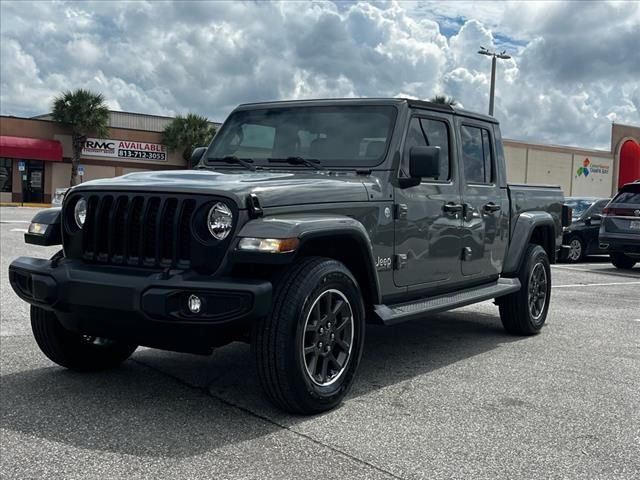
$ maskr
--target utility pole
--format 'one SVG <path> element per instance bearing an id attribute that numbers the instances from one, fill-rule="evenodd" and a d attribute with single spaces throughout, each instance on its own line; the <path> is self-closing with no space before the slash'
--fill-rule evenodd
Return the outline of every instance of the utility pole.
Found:
<path id="1" fill-rule="evenodd" d="M 478 54 L 484 55 L 492 57 L 491 82 L 490 92 L 489 115 L 493 117 L 494 113 L 495 84 L 496 62 L 496 58 L 503 59 L 510 59 L 511 57 L 505 53 L 507 51 L 497 52 L 493 52 L 481 46 Z"/>

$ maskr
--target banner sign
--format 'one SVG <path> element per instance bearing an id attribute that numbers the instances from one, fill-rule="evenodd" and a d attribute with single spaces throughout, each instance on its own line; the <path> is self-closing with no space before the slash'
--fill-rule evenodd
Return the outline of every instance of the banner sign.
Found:
<path id="1" fill-rule="evenodd" d="M 109 139 L 87 138 L 82 150 L 82 155 L 108 158 L 125 159 L 133 159 L 161 161 L 167 161 L 167 155 L 166 147 L 161 144 L 122 140 Z"/>

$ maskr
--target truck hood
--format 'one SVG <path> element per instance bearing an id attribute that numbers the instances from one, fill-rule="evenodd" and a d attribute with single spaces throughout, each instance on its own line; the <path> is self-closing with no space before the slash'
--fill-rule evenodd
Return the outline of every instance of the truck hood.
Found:
<path id="1" fill-rule="evenodd" d="M 73 191 L 131 191 L 213 195 L 227 197 L 235 201 L 240 208 L 244 208 L 247 195 L 256 194 L 262 207 L 341 202 L 360 202 L 367 201 L 369 196 L 367 189 L 379 190 L 377 179 L 352 173 L 286 171 L 224 172 L 204 170 L 172 170 L 170 171 L 151 171 L 131 173 L 119 177 L 89 181 L 75 187 Z"/>

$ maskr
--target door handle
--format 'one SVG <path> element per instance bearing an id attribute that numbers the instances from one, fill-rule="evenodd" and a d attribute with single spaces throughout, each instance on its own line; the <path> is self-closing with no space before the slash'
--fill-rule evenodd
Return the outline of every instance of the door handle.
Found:
<path id="1" fill-rule="evenodd" d="M 498 211 L 501 210 L 501 206 L 499 205 L 494 204 L 493 202 L 489 202 L 483 206 L 484 211 L 488 213 L 493 213 Z"/>
<path id="2" fill-rule="evenodd" d="M 452 214 L 456 214 L 462 211 L 464 207 L 460 204 L 456 204 L 452 202 L 450 202 L 444 205 L 443 206 L 443 210 L 446 214 L 450 215 Z"/>

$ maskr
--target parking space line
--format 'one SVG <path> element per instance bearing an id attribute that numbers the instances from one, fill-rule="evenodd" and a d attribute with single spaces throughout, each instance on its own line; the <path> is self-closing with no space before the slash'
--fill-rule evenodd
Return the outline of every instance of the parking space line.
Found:
<path id="1" fill-rule="evenodd" d="M 627 278 L 639 278 L 638 275 L 630 274 L 619 273 L 617 272 L 605 271 L 598 269 L 580 268 L 565 266 L 556 265 L 552 265 L 552 269 L 568 270 L 585 273 L 590 273 L 595 274 L 615 276 Z M 607 265 L 605 264 L 594 264 L 597 265 Z"/>
<path id="2" fill-rule="evenodd" d="M 588 284 L 590 283 L 579 284 L 557 285 L 552 285 L 552 288 L 568 288 L 583 287 L 606 286 L 632 285 L 640 285 L 640 281 L 635 282 L 620 282 L 600 283 L 596 283 Z"/>
<path id="3" fill-rule="evenodd" d="M 27 233 L 28 230 L 26 229 L 18 228 L 17 228 L 10 229 L 10 232 L 18 232 Z"/>

